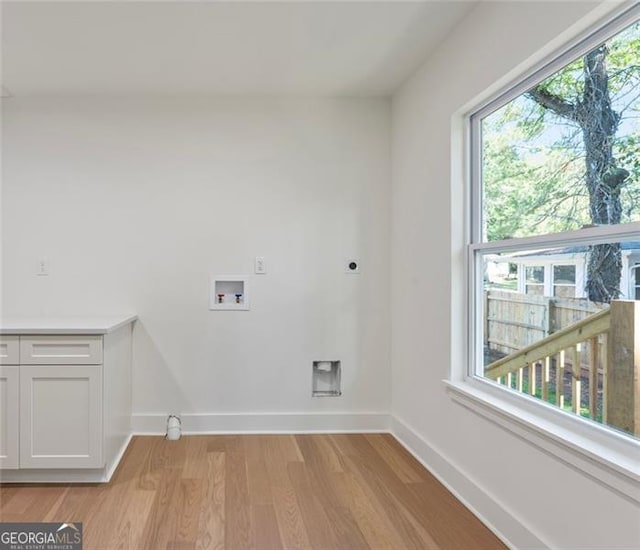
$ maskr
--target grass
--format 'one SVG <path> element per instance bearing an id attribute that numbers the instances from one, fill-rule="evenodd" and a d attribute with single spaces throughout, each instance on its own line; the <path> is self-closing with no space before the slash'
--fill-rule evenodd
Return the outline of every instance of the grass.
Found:
<path id="1" fill-rule="evenodd" d="M 517 291 L 517 279 L 504 279 L 499 282 L 492 282 L 485 285 L 485 290 L 510 290 Z"/>
<path id="2" fill-rule="evenodd" d="M 545 401 L 554 406 L 560 408 L 556 403 L 556 389 L 550 383 L 548 393 L 548 399 Z M 565 397 L 564 403 L 562 409 L 567 412 L 573 412 L 573 403 L 571 398 Z M 581 404 L 580 409 L 580 416 L 591 420 L 590 408 Z M 529 382 L 528 377 L 524 377 L 522 393 L 529 395 Z M 536 390 L 533 395 L 533 396 L 543 401 L 542 393 L 542 389 L 540 385 L 537 385 Z M 602 423 L 602 412 L 598 410 L 595 420 L 598 422 Z M 517 391 L 515 387 L 515 377 L 514 375 L 511 389 Z"/>

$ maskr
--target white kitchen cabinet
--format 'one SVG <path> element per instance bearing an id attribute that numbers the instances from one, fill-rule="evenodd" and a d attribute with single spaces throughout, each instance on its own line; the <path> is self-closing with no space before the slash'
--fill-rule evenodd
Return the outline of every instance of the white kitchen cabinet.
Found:
<path id="1" fill-rule="evenodd" d="M 20 468 L 100 468 L 104 466 L 102 447 L 102 366 L 64 365 L 27 366 L 21 365 L 20 373 Z"/>
<path id="2" fill-rule="evenodd" d="M 0 482 L 100 482 L 109 480 L 126 449 L 131 437 L 131 369 L 132 333 L 135 316 L 110 318 L 37 320 L 39 319 L 3 320 L 0 330 Z"/>
<path id="3" fill-rule="evenodd" d="M 19 366 L 0 366 L 0 468 L 5 469 L 16 469 L 19 465 L 19 401 L 18 397 L 19 383 Z"/>
<path id="4" fill-rule="evenodd" d="M 19 336 L 0 336 L 0 365 L 15 365 L 19 364 Z"/>
<path id="5" fill-rule="evenodd" d="M 20 365 L 98 365 L 103 363 L 103 337 L 99 335 L 94 336 L 88 335 L 75 336 L 71 335 L 44 335 L 40 336 L 20 336 Z"/>

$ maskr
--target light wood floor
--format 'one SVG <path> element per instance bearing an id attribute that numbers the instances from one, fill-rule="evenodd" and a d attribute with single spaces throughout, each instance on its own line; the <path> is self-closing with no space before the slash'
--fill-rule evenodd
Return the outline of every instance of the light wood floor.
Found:
<path id="1" fill-rule="evenodd" d="M 188 436 L 174 443 L 159 437 L 135 437 L 111 482 L 104 485 L 0 486 L 0 521 L 84 522 L 85 550 L 126 548 L 145 550 L 184 549 L 246 549 L 269 550 L 291 548 L 331 550 L 380 549 L 446 549 L 456 550 L 501 549 L 505 546 L 389 435 Z"/>

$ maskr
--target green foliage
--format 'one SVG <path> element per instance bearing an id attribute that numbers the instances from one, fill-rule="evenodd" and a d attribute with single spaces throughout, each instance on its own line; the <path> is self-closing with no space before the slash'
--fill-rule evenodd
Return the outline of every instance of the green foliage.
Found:
<path id="1" fill-rule="evenodd" d="M 579 97 L 584 92 L 584 59 L 580 58 L 573 62 L 541 83 L 542 88 L 557 96 L 565 98 L 572 98 Z M 546 110 L 539 106 L 537 107 L 545 114 L 551 114 Z"/>
<path id="2" fill-rule="evenodd" d="M 637 221 L 640 210 L 640 134 L 637 129 L 634 133 L 627 135 L 620 136 L 614 145 L 614 153 L 620 166 L 624 167 L 630 174 L 621 192 L 622 204 L 623 208 L 622 213 L 622 222 Z"/>
<path id="3" fill-rule="evenodd" d="M 486 236 L 490 240 L 529 236 L 575 229 L 590 223 L 589 198 L 585 183 L 585 149 L 582 130 L 578 123 L 557 114 L 523 94 L 483 120 L 483 159 L 484 217 Z M 623 222 L 640 221 L 640 21 L 607 41 L 606 48 L 609 91 L 613 108 L 620 116 L 613 144 L 614 164 L 630 173 L 620 192 Z M 580 57 L 541 83 L 539 87 L 570 105 L 578 105 L 584 89 L 584 59 Z"/>
<path id="4" fill-rule="evenodd" d="M 483 126 L 483 169 L 485 204 L 490 207 L 485 212 L 487 237 L 491 240 L 528 236 L 533 233 L 547 233 L 567 230 L 580 227 L 588 222 L 587 208 L 588 198 L 583 181 L 584 161 L 581 155 L 567 155 L 565 149 L 554 142 L 545 139 L 545 131 L 548 125 L 537 116 L 531 125 L 524 110 L 533 111 L 523 98 L 509 104 L 508 118 L 513 117 L 513 121 L 503 118 L 501 111 L 485 119 Z"/>

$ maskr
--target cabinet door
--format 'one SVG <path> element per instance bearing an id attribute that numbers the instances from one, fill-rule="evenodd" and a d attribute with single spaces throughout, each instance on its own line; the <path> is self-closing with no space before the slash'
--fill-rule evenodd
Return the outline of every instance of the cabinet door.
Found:
<path id="1" fill-rule="evenodd" d="M 19 392 L 19 367 L 15 366 L 0 366 L 0 468 L 7 469 L 14 469 L 18 468 L 19 458 L 19 438 L 18 434 L 19 418 L 19 402 L 18 398 Z"/>
<path id="2" fill-rule="evenodd" d="M 102 366 L 49 365 L 45 366 L 24 366 L 20 366 L 20 468 L 100 468 L 104 466 L 102 455 Z"/>

